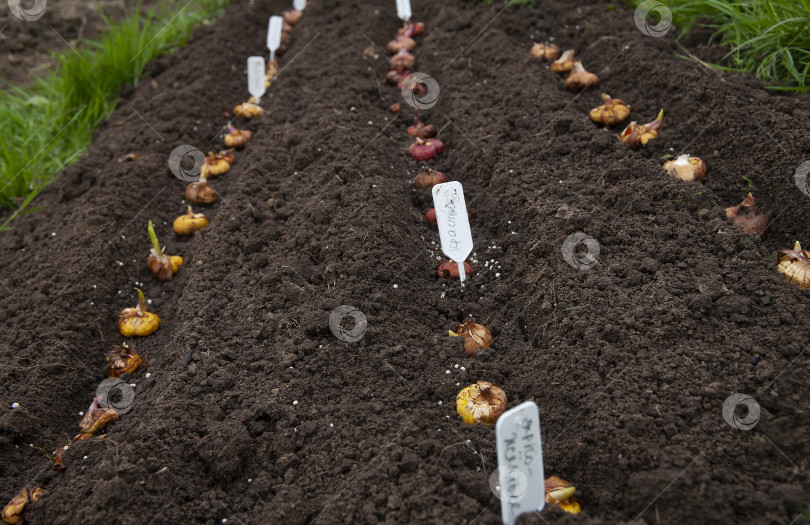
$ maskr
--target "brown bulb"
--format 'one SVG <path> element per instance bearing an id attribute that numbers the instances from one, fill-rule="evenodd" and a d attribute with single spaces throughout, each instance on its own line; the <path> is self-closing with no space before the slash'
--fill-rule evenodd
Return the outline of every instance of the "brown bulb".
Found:
<path id="1" fill-rule="evenodd" d="M 404 50 L 410 52 L 414 50 L 416 45 L 415 41 L 411 38 L 407 36 L 402 35 L 397 37 L 393 40 L 388 43 L 386 48 L 389 53 L 394 54 L 398 53 L 400 50 Z"/>
<path id="2" fill-rule="evenodd" d="M 459 279 L 460 275 L 456 261 L 444 261 L 439 266 L 437 272 L 438 276 L 442 278 L 453 279 Z M 474 269 L 471 263 L 464 261 L 464 270 L 467 277 L 469 277 L 474 273 Z"/>
<path id="3" fill-rule="evenodd" d="M 487 381 L 480 381 L 463 389 L 457 396 L 457 412 L 467 424 L 472 425 L 476 423 L 482 423 L 488 426 L 495 424 L 501 415 L 505 412 L 508 401 L 505 392 L 497 386 Z"/>
<path id="4" fill-rule="evenodd" d="M 195 233 L 209 224 L 209 221 L 204 214 L 198 213 L 194 213 L 190 205 L 186 214 L 181 215 L 176 218 L 173 224 L 174 231 L 179 235 L 187 235 Z"/>
<path id="5" fill-rule="evenodd" d="M 596 123 L 608 126 L 616 124 L 626 120 L 630 114 L 630 108 L 623 100 L 611 98 L 608 94 L 602 94 L 603 104 L 591 110 L 589 114 L 592 121 Z"/>
<path id="6" fill-rule="evenodd" d="M 706 164 L 702 159 L 684 154 L 679 156 L 676 160 L 672 160 L 665 162 L 663 166 L 670 176 L 686 181 L 704 182 L 707 170 Z"/>
<path id="7" fill-rule="evenodd" d="M 415 63 L 415 59 L 413 55 L 404 49 L 402 49 L 396 54 L 391 58 L 391 63 L 392 69 L 405 70 L 412 69 Z"/>
<path id="8" fill-rule="evenodd" d="M 252 132 L 248 130 L 241 130 L 229 125 L 228 130 L 228 134 L 224 137 L 224 142 L 227 147 L 239 150 L 243 149 L 252 136 Z"/>
<path id="9" fill-rule="evenodd" d="M 427 139 L 432 138 L 437 136 L 438 131 L 434 125 L 430 124 L 425 125 L 425 124 L 420 122 L 420 123 L 409 126 L 407 132 L 409 135 L 423 139 Z"/>
<path id="10" fill-rule="evenodd" d="M 810 288 L 810 252 L 803 250 L 799 242 L 800 241 L 796 241 L 793 250 L 781 250 L 777 270 L 785 275 L 788 280 L 803 289 Z"/>
<path id="11" fill-rule="evenodd" d="M 530 51 L 531 55 L 544 61 L 553 61 L 559 58 L 561 50 L 557 45 L 546 43 L 535 43 Z"/>
<path id="12" fill-rule="evenodd" d="M 559 59 L 555 60 L 550 66 L 551 71 L 558 72 L 567 72 L 571 71 L 575 60 L 575 51 L 570 49 L 563 52 Z"/>
<path id="13" fill-rule="evenodd" d="M 493 338 L 490 332 L 484 325 L 478 324 L 469 319 L 456 328 L 455 335 L 464 337 L 465 341 L 465 350 L 469 358 L 474 356 L 475 352 L 488 348 L 493 343 Z"/>
<path id="14" fill-rule="evenodd" d="M 94 400 L 86 412 L 79 425 L 80 429 L 83 434 L 88 434 L 92 435 L 101 430 L 108 424 L 119 419 L 119 413 L 114 409 L 109 407 L 105 408 L 100 407 L 98 403 L 98 398 L 94 398 Z"/>
<path id="15" fill-rule="evenodd" d="M 636 121 L 632 121 L 623 131 L 620 136 L 621 140 L 634 150 L 640 149 L 643 146 L 650 140 L 657 137 L 660 133 L 662 129 L 663 117 L 663 110 L 661 110 L 656 120 L 647 124 L 640 125 Z"/>
<path id="16" fill-rule="evenodd" d="M 404 80 L 403 74 L 410 74 L 406 71 L 402 73 L 396 70 L 390 70 L 386 75 L 386 82 L 390 85 L 394 86 L 399 84 Z"/>
<path id="17" fill-rule="evenodd" d="M 419 189 L 430 188 L 437 184 L 448 182 L 446 175 L 439 171 L 428 168 L 415 175 L 414 182 L 414 188 Z"/>
<path id="18" fill-rule="evenodd" d="M 301 11 L 294 9 L 286 10 L 281 14 L 285 23 L 291 27 L 295 25 L 300 19 L 303 13 Z"/>
<path id="19" fill-rule="evenodd" d="M 598 77 L 594 74 L 587 71 L 580 61 L 574 61 L 572 67 L 571 71 L 566 81 L 566 85 L 569 90 L 577 91 L 591 88 L 597 85 L 599 81 Z"/>
<path id="20" fill-rule="evenodd" d="M 201 177 L 199 181 L 190 183 L 186 188 L 184 194 L 184 198 L 188 201 L 194 204 L 210 204 L 216 201 L 218 197 L 217 192 L 208 183 L 206 177 Z"/>
<path id="21" fill-rule="evenodd" d="M 767 231 L 769 226 L 770 213 L 759 213 L 759 208 L 755 205 L 755 200 L 752 194 L 748 193 L 744 200 L 737 206 L 726 208 L 726 215 L 742 228 L 744 232 L 753 235 L 757 235 L 763 238 L 767 235 Z"/>
<path id="22" fill-rule="evenodd" d="M 581 510 L 581 502 L 577 499 L 573 497 L 576 491 L 575 487 L 565 480 L 556 476 L 551 476 L 545 480 L 545 497 L 546 503 L 559 506 L 568 513 L 578 514 Z"/>

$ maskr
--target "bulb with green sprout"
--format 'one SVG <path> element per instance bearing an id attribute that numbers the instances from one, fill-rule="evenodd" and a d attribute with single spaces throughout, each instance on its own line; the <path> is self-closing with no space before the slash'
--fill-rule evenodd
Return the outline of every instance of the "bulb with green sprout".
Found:
<path id="1" fill-rule="evenodd" d="M 155 233 L 151 219 L 148 224 L 148 231 L 153 246 L 150 255 L 147 259 L 147 266 L 152 274 L 160 280 L 163 281 L 171 280 L 174 274 L 176 274 L 183 262 L 183 258 L 179 256 L 172 256 L 166 255 L 160 245 Z"/>
<path id="2" fill-rule="evenodd" d="M 147 303 L 141 290 L 136 288 L 139 298 L 138 305 L 134 308 L 127 308 L 121 311 L 119 315 L 118 322 L 119 331 L 124 337 L 139 336 L 145 336 L 149 335 L 158 329 L 161 322 L 157 314 L 147 311 Z"/>

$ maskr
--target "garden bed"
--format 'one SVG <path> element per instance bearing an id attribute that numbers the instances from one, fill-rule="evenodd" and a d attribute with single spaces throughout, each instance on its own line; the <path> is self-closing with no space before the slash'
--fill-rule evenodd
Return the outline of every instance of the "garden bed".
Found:
<path id="1" fill-rule="evenodd" d="M 185 208 L 182 183 L 166 167 L 170 152 L 181 143 L 219 150 L 225 111 L 246 98 L 244 59 L 263 52 L 268 17 L 288 7 L 287 2 L 238 2 L 213 26 L 200 28 L 188 46 L 146 68 L 154 78 L 124 95 L 82 160 L 70 167 L 34 202 L 45 209 L 18 219 L 2 237 L 0 379 L 0 495 L 7 501 L 25 486 L 39 485 L 49 492 L 30 512 L 33 523 L 319 522 L 497 523 L 501 513 L 488 481 L 496 463 L 494 428 L 464 425 L 454 410 L 458 390 L 480 379 L 503 387 L 512 405 L 534 399 L 540 410 L 546 471 L 575 483 L 584 511 L 576 518 L 550 508 L 529 521 L 688 523 L 789 523 L 808 509 L 809 294 L 777 274 L 775 251 L 810 241 L 810 199 L 794 185 L 794 170 L 810 156 L 808 98 L 770 94 L 749 78 L 720 73 L 677 58 L 674 39 L 645 37 L 633 23 L 632 11 L 600 2 L 549 0 L 529 8 L 415 1 L 412 12 L 427 28 L 415 52 L 418 70 L 432 74 L 442 88 L 438 105 L 425 113 L 448 150 L 431 165 L 463 184 L 472 219 L 475 273 L 465 288 L 436 276 L 439 235 L 424 222 L 430 193 L 411 188 L 417 168 L 406 152 L 409 114 L 394 117 L 386 111 L 397 92 L 383 84 L 388 62 L 363 55 L 371 40 L 382 48 L 399 26 L 393 2 L 313 1 L 298 24 L 278 78 L 267 91 L 264 116 L 239 126 L 254 131 L 253 140 L 230 172 L 214 183 L 222 199 L 206 211 L 212 224 L 190 239 L 175 238 L 169 225 Z M 156 334 L 133 342 L 149 366 L 135 375 L 135 407 L 107 429 L 107 438 L 81 441 L 64 454 L 66 473 L 52 473 L 48 454 L 71 438 L 104 373 L 106 350 L 123 341 L 114 324 L 120 309 L 133 305 L 136 282 L 164 321 Z M 664 107 L 663 133 L 636 153 L 588 117 L 602 91 L 629 102 L 638 121 L 649 121 Z M 532 43 L 550 38 L 576 53 L 601 80 L 599 89 L 578 96 L 565 90 L 564 80 L 528 54 Z M 739 203 L 750 190 L 774 219 L 766 240 L 750 236 L 725 218 L 724 208 Z M 149 218 L 169 252 L 187 260 L 171 283 L 158 283 L 146 269 Z M 494 345 L 471 360 L 447 332 L 470 315 L 492 329 Z M 748 432 L 730 427 L 722 416 L 723 401 L 735 391 L 753 396 L 763 411 L 758 425 Z M 367 332 L 356 344 L 337 340 L 329 329 L 329 314 L 343 304 L 358 307 L 368 318 Z M 684 152 L 702 157 L 709 167 L 705 185 L 674 180 L 661 169 L 662 156 Z M 580 230 L 600 243 L 599 261 L 591 270 L 575 270 L 561 258 L 562 242 Z M 141 156 L 133 163 L 116 161 L 131 151 Z"/>

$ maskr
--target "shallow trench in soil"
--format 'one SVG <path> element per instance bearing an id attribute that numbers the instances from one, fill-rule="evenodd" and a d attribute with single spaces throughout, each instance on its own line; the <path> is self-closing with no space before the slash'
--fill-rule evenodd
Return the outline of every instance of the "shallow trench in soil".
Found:
<path id="1" fill-rule="evenodd" d="M 237 2 L 216 25 L 200 28 L 186 48 L 149 66 L 149 79 L 127 94 L 84 156 L 37 198 L 42 210 L 22 217 L 2 239 L 0 318 L 0 501 L 8 501 L 26 485 L 41 485 L 49 494 L 29 510 L 32 523 L 342 523 L 498 523 L 500 503 L 488 487 L 496 464 L 494 428 L 465 425 L 455 413 L 456 392 L 480 379 L 503 387 L 512 406 L 531 399 L 540 407 L 546 472 L 574 482 L 585 510 L 576 518 L 551 507 L 522 519 L 532 523 L 807 523 L 808 493 L 808 295 L 775 271 L 776 251 L 810 239 L 810 200 L 793 183 L 794 170 L 810 156 L 809 99 L 773 94 L 749 78 L 712 71 L 678 57 L 674 36 L 648 38 L 635 27 L 631 11 L 600 2 L 550 0 L 532 8 L 415 0 L 412 11 L 427 27 L 416 48 L 417 70 L 431 74 L 441 86 L 440 102 L 422 116 L 437 126 L 448 151 L 428 164 L 463 184 L 472 219 L 475 273 L 466 287 L 437 277 L 439 235 L 424 222 L 430 193 L 411 188 L 419 167 L 406 153 L 410 116 L 387 113 L 398 92 L 383 83 L 388 62 L 363 56 L 370 43 L 383 47 L 400 26 L 392 2 L 313 1 L 295 28 L 277 80 L 269 89 L 263 118 L 235 122 L 255 135 L 230 172 L 211 182 L 222 198 L 204 210 L 212 224 L 190 239 L 176 238 L 170 224 L 185 208 L 184 185 L 167 170 L 168 154 L 180 144 L 218 150 L 226 111 L 245 98 L 245 58 L 263 52 L 267 18 L 288 6 L 279 2 Z M 106 438 L 78 442 L 64 454 L 67 472 L 53 473 L 46 454 L 70 440 L 104 373 L 106 351 L 125 340 L 117 333 L 116 315 L 135 301 L 134 286 L 142 288 L 164 323 L 154 335 L 129 341 L 149 365 L 133 375 L 135 407 L 107 428 Z M 602 91 L 624 99 L 643 123 L 665 109 L 663 134 L 636 153 L 587 117 Z M 599 90 L 577 94 L 566 91 L 563 78 L 529 56 L 530 45 L 550 38 L 576 53 L 601 79 Z M 725 218 L 724 208 L 739 203 L 749 190 L 773 218 L 767 239 L 749 236 Z M 150 218 L 169 253 L 184 256 L 185 264 L 169 284 L 154 281 L 145 266 Z M 448 331 L 470 316 L 492 329 L 494 345 L 471 360 Z M 561 258 L 562 241 L 580 230 L 600 243 L 598 263 L 589 270 L 575 270 Z M 329 314 L 343 304 L 361 309 L 369 324 L 360 342 L 342 342 L 329 332 Z M 700 155 L 710 166 L 705 184 L 679 182 L 661 171 L 664 154 Z M 723 402 L 735 392 L 753 396 L 762 412 L 753 430 L 735 430 L 722 419 Z M 141 156 L 133 163 L 116 162 L 130 151 Z"/>

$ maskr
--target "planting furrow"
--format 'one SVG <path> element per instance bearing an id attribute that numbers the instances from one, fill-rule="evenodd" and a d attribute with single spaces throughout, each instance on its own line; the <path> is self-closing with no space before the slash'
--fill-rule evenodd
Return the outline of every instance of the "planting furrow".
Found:
<path id="1" fill-rule="evenodd" d="M 218 24 L 201 28 L 187 48 L 149 67 L 153 76 L 124 97 L 84 158 L 41 195 L 48 209 L 20 219 L 2 249 L 0 315 L 9 336 L 0 343 L 1 400 L 18 406 L 0 412 L 0 496 L 8 500 L 25 487 L 43 486 L 49 494 L 25 493 L 32 522 L 389 523 L 499 523 L 501 502 L 490 486 L 498 461 L 493 423 L 502 410 L 532 400 L 540 409 L 545 472 L 573 481 L 584 522 L 790 522 L 803 511 L 807 486 L 805 343 L 810 332 L 806 292 L 777 272 L 777 252 L 809 237 L 810 200 L 795 185 L 794 172 L 809 151 L 806 102 L 769 94 L 730 73 L 722 77 L 673 56 L 674 41 L 641 34 L 628 11 L 606 9 L 606 3 L 550 0 L 534 8 L 415 0 L 412 13 L 425 24 L 421 36 L 397 21 L 394 2 L 326 0 L 308 5 L 262 101 L 246 99 L 245 58 L 263 54 L 268 18 L 288 4 L 241 1 Z M 65 472 L 53 473 L 46 456 L 72 438 L 106 366 L 105 352 L 121 341 L 114 318 L 133 303 L 134 287 L 141 289 L 162 326 L 129 345 L 147 364 L 132 372 L 135 358 L 123 349 L 112 367 L 136 386 L 133 408 L 105 429 L 107 437 L 78 440 L 62 456 Z M 456 263 L 443 257 L 431 192 L 448 180 L 463 184 L 474 245 L 461 287 Z M 209 167 L 218 168 L 228 121 L 252 135 L 227 172 L 190 185 L 167 170 L 167 160 L 180 143 L 215 153 Z M 579 510 L 569 482 L 551 475 L 541 520 L 569 522 L 564 510 Z M 401 89 L 418 72 L 428 73 L 442 90 L 438 103 L 413 115 Z M 754 428 L 736 428 L 723 411 L 733 393 L 745 394 L 762 409 Z M 177 236 L 171 226 L 190 202 L 210 222 L 194 235 Z M 580 86 L 552 69 L 554 45 L 576 51 L 570 67 Z M 807 253 L 797 246 L 778 263 L 787 275 L 800 282 Z M 157 280 L 145 265 L 150 218 L 157 239 L 152 245 Z M 179 270 L 164 264 L 163 255 L 183 256 Z"/>
<path id="2" fill-rule="evenodd" d="M 124 156 L 118 149 L 117 161 L 113 161 L 120 165 L 119 169 L 113 174 L 123 181 L 120 185 L 131 190 L 123 192 L 113 208 L 116 213 L 117 217 L 102 219 L 105 210 L 98 210 L 104 206 L 85 208 L 80 214 L 76 213 L 76 205 L 65 206 L 66 210 L 57 210 L 56 213 L 61 213 L 66 216 L 79 214 L 86 224 L 90 210 L 98 215 L 90 219 L 89 224 L 102 227 L 94 233 L 98 234 L 108 230 L 113 231 L 120 227 L 118 234 L 105 236 L 99 235 L 93 236 L 88 229 L 88 237 L 85 249 L 97 253 L 98 257 L 87 257 L 83 249 L 81 256 L 79 268 L 75 273 L 69 272 L 53 272 L 56 278 L 51 281 L 41 279 L 47 284 L 46 293 L 51 293 L 63 299 L 81 296 L 82 307 L 87 304 L 86 297 L 98 298 L 97 294 L 89 291 L 90 286 L 94 291 L 100 287 L 95 284 L 95 280 L 100 274 L 109 273 L 110 267 L 129 268 L 129 257 L 133 257 L 132 262 L 136 269 L 135 274 L 136 278 L 142 274 L 143 264 L 143 258 L 134 255 L 133 245 L 137 244 L 138 234 L 144 231 L 133 223 L 146 222 L 145 215 L 163 217 L 167 210 L 175 207 L 174 202 L 183 202 L 179 197 L 168 198 L 168 189 L 176 184 L 163 180 L 156 185 L 158 189 L 150 199 L 143 198 L 142 202 L 136 203 L 139 195 L 152 193 L 154 189 L 140 181 L 139 177 L 149 178 L 146 173 L 150 164 L 154 164 L 157 156 L 153 151 L 162 149 L 160 144 L 167 142 L 167 136 L 177 136 L 177 128 L 174 127 L 175 123 L 161 108 L 177 106 L 179 102 L 172 102 L 165 92 L 160 93 L 158 97 L 150 98 L 150 89 L 142 89 L 125 108 L 119 109 L 118 114 L 121 120 L 116 120 L 116 115 L 112 115 L 111 126 L 121 126 L 125 124 L 137 115 L 143 122 L 143 126 L 132 133 L 135 137 L 123 146 L 133 153 Z M 68 360 L 68 357 L 83 366 L 84 370 L 80 369 L 75 379 L 82 380 L 79 389 L 85 389 L 85 393 L 67 396 L 64 397 L 66 401 L 76 397 L 86 398 L 87 381 L 92 382 L 94 377 L 99 380 L 98 375 L 93 373 L 93 364 L 97 365 L 98 357 L 103 356 L 104 352 L 99 353 L 98 348 L 112 345 L 117 337 L 108 332 L 106 337 L 102 326 L 108 324 L 108 319 L 89 320 L 87 326 L 93 326 L 93 329 L 85 329 L 80 332 L 82 338 L 96 339 L 86 342 L 84 348 L 76 351 L 71 347 L 76 342 L 71 340 L 71 346 L 62 342 L 58 344 L 64 349 L 65 357 L 56 358 L 56 362 Z M 106 400 L 114 407 L 119 408 L 124 406 L 124 414 L 130 409 L 131 401 L 127 396 L 133 396 L 135 386 L 151 386 L 150 378 L 153 373 L 147 372 L 146 374 L 136 373 L 138 384 L 134 383 L 130 385 L 122 384 L 114 387 L 123 392 L 123 400 L 112 401 L 102 397 L 95 400 L 87 413 L 79 412 L 79 416 L 82 420 L 79 426 L 83 433 L 74 439 L 74 444 L 85 440 L 101 430 L 107 423 L 117 420 L 119 416 L 118 412 L 109 405 L 103 405 Z M 124 311 L 119 319 L 120 333 L 126 337 L 149 335 L 160 326 L 160 321 L 155 314 L 145 311 L 148 309 L 153 310 L 154 306 L 148 306 L 143 294 L 138 289 L 141 299 L 137 309 L 132 308 Z M 152 239 L 153 249 L 147 265 L 155 277 L 162 281 L 170 280 L 174 274 L 178 272 L 179 266 L 183 263 L 183 259 L 179 257 L 169 257 L 163 254 L 154 232 L 151 219 L 149 225 L 149 234 Z M 125 342 L 121 350 L 116 350 L 116 355 L 108 354 L 107 360 L 111 363 L 108 371 L 111 377 L 118 377 L 124 374 L 123 378 L 129 380 L 129 376 L 135 372 L 141 362 L 141 358 L 133 353 L 132 348 Z M 182 278 L 178 284 L 176 278 L 174 283 L 163 285 L 162 293 L 156 294 L 155 307 L 162 309 L 176 303 L 177 297 L 182 296 L 184 291 Z M 152 355 L 153 370 L 160 370 L 163 359 L 169 357 L 161 346 L 165 345 L 166 339 L 159 336 L 149 340 L 159 344 L 154 345 L 137 343 L 138 350 Z M 52 461 L 54 470 L 59 471 L 64 471 L 68 455 L 75 456 L 70 467 L 84 469 L 84 465 L 80 467 L 74 462 L 80 458 L 81 451 L 67 453 L 70 447 L 60 447 L 54 454 Z M 40 455 L 40 462 L 44 464 L 38 467 L 32 464 L 25 475 L 26 483 L 30 484 L 51 478 L 47 472 L 49 465 L 47 461 L 43 462 Z M 231 75 L 234 82 L 221 82 L 217 75 L 213 74 L 210 80 L 217 79 L 219 96 L 233 96 L 227 94 L 244 85 L 241 75 Z M 230 67 L 227 63 L 230 58 L 228 55 L 222 55 L 213 45 L 211 50 L 206 50 L 206 43 L 196 45 L 196 50 L 214 55 L 212 61 L 214 66 L 224 69 Z M 205 222 L 200 225 L 193 224 L 195 218 L 190 225 L 183 224 L 185 218 L 181 217 L 175 220 L 174 229 L 178 235 L 187 235 L 206 225 L 208 220 L 198 215 Z M 200 257 L 196 256 L 193 243 L 188 242 L 188 236 L 186 242 L 172 243 L 181 246 L 187 261 L 195 261 L 199 265 Z M 16 413 L 24 419 L 32 416 L 30 411 L 36 404 L 36 399 L 31 402 L 15 403 L 15 409 L 20 408 Z M 171 76 L 157 76 L 150 84 L 151 90 L 159 90 L 161 82 L 172 83 Z M 81 172 L 82 166 L 77 166 L 76 171 L 78 175 L 72 182 L 85 182 L 88 177 L 91 183 L 96 183 L 96 172 L 90 178 Z M 119 206 L 125 203 L 128 197 L 132 200 L 131 206 L 133 210 L 138 209 L 129 214 L 121 213 Z M 198 126 L 189 124 L 188 128 L 193 128 L 194 139 L 204 143 L 207 139 L 201 138 L 208 135 L 206 131 L 203 135 L 198 134 Z M 151 178 L 155 179 L 154 174 L 166 172 L 164 158 L 163 162 L 157 162 L 158 169 L 151 168 L 153 172 Z M 27 348 L 26 354 L 22 358 L 28 360 L 28 356 L 42 351 L 36 345 L 32 345 Z M 89 156 L 96 159 L 105 157 L 108 151 L 98 150 L 89 152 Z M 151 291 L 156 291 L 156 287 L 149 282 L 145 283 L 135 280 L 133 284 L 146 288 Z M 223 171 L 212 173 L 209 169 L 209 161 L 203 166 L 203 175 L 208 174 L 209 176 L 220 175 Z M 107 302 L 88 301 L 92 310 L 96 310 Z M 48 440 L 49 429 L 39 427 L 43 434 L 37 439 Z M 54 353 L 58 355 L 62 352 L 62 348 L 45 348 L 46 353 Z M 16 367 L 4 367 L 4 371 L 8 374 L 18 373 Z M 180 79 L 173 81 L 172 87 L 177 89 L 180 85 L 180 80 L 185 80 L 185 76 L 181 74 Z M 244 43 L 240 46 L 231 46 L 233 53 L 239 53 L 245 47 Z M 142 111 L 150 116 L 152 120 L 148 120 L 139 112 L 134 109 L 137 103 Z M 67 257 L 59 262 L 77 268 L 75 264 Z M 178 100 L 188 99 L 188 93 L 177 93 Z M 64 366 L 66 370 L 76 370 L 76 365 L 70 366 L 66 361 Z M 149 137 L 146 128 L 161 140 L 157 141 Z M 17 425 L 17 432 L 25 433 L 25 425 Z M 226 190 L 233 183 L 229 180 L 220 187 Z M 73 410 L 66 411 L 64 406 L 50 406 L 51 407 L 69 413 Z M 168 320 L 170 324 L 173 320 L 174 316 L 170 313 L 163 318 Z M 55 241 L 58 236 L 58 232 L 51 232 L 50 237 Z M 25 510 L 24 506 L 15 508 L 14 512 L 20 513 Z M 205 129 L 215 129 L 216 125 L 199 126 Z M 239 169 L 232 171 L 230 179 L 238 175 Z M 31 449 L 43 451 L 43 447 L 36 447 L 31 443 Z M 163 211 L 156 211 L 156 205 L 163 204 Z M 66 307 L 64 300 L 56 305 L 62 308 Z M 68 432 L 67 426 L 58 431 L 59 433 Z M 216 199 L 210 199 L 211 192 L 209 187 L 208 196 L 209 203 Z M 86 325 L 80 321 L 73 321 L 81 327 Z M 108 293 L 107 299 L 115 299 L 112 293 Z M 106 381 L 98 388 L 96 396 L 103 395 L 98 393 Z M 61 417 L 56 419 L 64 420 L 65 412 L 62 412 Z M 172 167 L 172 159 L 170 155 L 169 160 L 170 167 Z M 93 204 L 92 196 L 86 200 Z M 161 226 L 166 226 L 168 221 L 164 220 Z M 284 43 L 289 45 L 289 35 Z M 130 110 L 131 114 L 126 116 L 126 109 Z M 216 135 L 211 141 L 220 140 Z M 72 192 L 63 190 L 70 197 Z M 11 514 L 7 517 L 4 513 L 4 518 L 12 519 Z M 122 296 L 122 290 L 118 290 L 117 294 Z M 10 352 L 6 352 L 3 357 L 8 357 Z M 53 480 L 58 487 L 58 478 Z M 201 116 L 193 113 L 189 117 Z M 99 399 L 103 400 L 100 407 L 98 403 Z M 130 239 L 127 243 L 127 234 L 130 234 Z M 152 305 L 153 300 L 149 299 L 148 304 Z M 94 188 L 90 188 L 89 193 L 93 193 Z M 68 281 L 66 285 L 62 286 L 64 280 Z M 77 291 L 80 287 L 88 289 Z M 196 120 L 196 124 L 200 124 L 201 120 Z M 228 141 L 229 136 L 226 136 L 226 146 Z M 106 243 L 104 237 L 110 238 Z M 205 185 L 204 178 L 200 183 Z M 157 147 L 150 143 L 158 143 Z M 189 197 L 188 189 L 185 196 Z M 216 64 L 220 59 L 222 64 Z M 218 114 L 215 108 L 213 114 Z M 59 242 L 54 242 L 57 246 L 57 251 Z M 67 335 L 63 330 L 61 335 Z M 254 46 L 261 50 L 261 46 Z M 40 381 L 47 384 L 47 380 Z M 74 501 L 71 507 L 76 506 Z M 163 97 L 160 101 L 155 99 Z M 196 192 L 198 197 L 201 192 Z M 88 456 L 83 456 L 86 461 Z M 110 154 L 116 154 L 113 150 Z M 201 201 L 197 203 L 207 204 Z M 82 220 L 76 220 L 74 224 Z M 146 362 L 145 356 L 142 362 Z M 20 438 L 14 438 L 14 442 Z M 7 464 L 9 471 L 11 466 Z M 9 480 L 15 479 L 9 476 Z M 55 494 L 53 498 L 59 498 Z M 20 448 L 19 444 L 14 447 Z M 193 198 L 189 200 L 198 201 Z M 176 59 L 175 57 L 166 60 Z M 209 41 L 209 45 L 214 43 Z M 77 279 L 80 284 L 76 284 Z M 161 336 L 165 333 L 165 328 Z M 210 103 L 206 106 L 211 107 Z M 220 114 L 219 119 L 223 118 Z M 193 187 L 196 183 L 189 186 Z"/>

